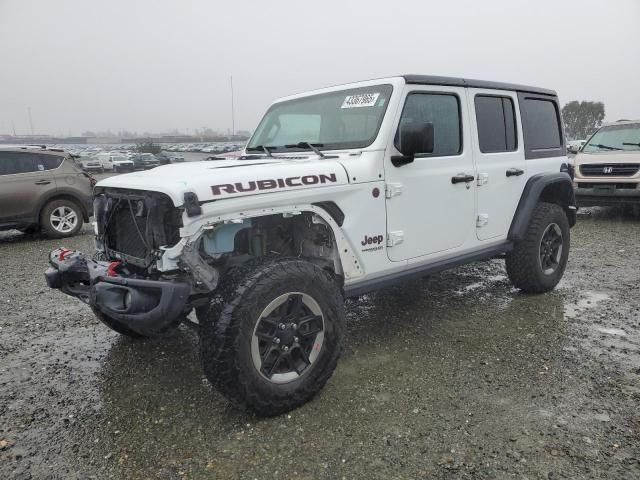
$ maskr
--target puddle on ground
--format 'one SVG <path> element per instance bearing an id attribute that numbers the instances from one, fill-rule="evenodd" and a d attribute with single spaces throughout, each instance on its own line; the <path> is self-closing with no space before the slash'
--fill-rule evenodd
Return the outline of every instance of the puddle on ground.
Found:
<path id="1" fill-rule="evenodd" d="M 570 318 L 575 318 L 586 310 L 594 308 L 601 302 L 610 299 L 609 295 L 601 292 L 585 291 L 580 299 L 572 303 L 568 303 L 564 305 L 565 317 Z"/>
<path id="2" fill-rule="evenodd" d="M 490 286 L 495 283 L 501 282 L 507 280 L 507 276 L 503 274 L 497 274 L 495 275 L 487 275 L 480 281 L 475 282 L 467 285 L 455 291 L 456 294 L 462 294 L 474 291 L 481 288 L 486 288 Z"/>
<path id="3" fill-rule="evenodd" d="M 618 328 L 598 327 L 597 326 L 596 330 L 602 333 L 610 335 L 619 336 L 626 336 L 626 332 L 623 330 Z"/>

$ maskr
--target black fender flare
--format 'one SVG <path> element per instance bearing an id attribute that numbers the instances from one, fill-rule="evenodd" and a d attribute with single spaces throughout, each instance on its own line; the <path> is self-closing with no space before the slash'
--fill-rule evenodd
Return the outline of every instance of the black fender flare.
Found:
<path id="1" fill-rule="evenodd" d="M 509 240 L 516 242 L 522 240 L 526 233 L 534 208 L 538 202 L 545 201 L 559 204 L 566 212 L 570 227 L 574 226 L 576 222 L 576 204 L 572 181 L 570 175 L 565 172 L 535 174 L 529 178 L 524 188 L 513 219 L 510 228 L 508 236 Z"/>

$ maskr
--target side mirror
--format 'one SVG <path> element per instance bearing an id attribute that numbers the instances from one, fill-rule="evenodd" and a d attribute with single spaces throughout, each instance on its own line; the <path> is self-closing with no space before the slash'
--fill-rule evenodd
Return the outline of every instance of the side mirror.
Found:
<path id="1" fill-rule="evenodd" d="M 398 167 L 410 163 L 414 161 L 415 155 L 420 154 L 428 154 L 433 153 L 434 147 L 434 132 L 433 123 L 429 122 L 418 122 L 414 123 L 408 123 L 401 126 L 399 133 L 399 149 L 403 156 L 393 156 L 391 160 L 394 166 Z"/>

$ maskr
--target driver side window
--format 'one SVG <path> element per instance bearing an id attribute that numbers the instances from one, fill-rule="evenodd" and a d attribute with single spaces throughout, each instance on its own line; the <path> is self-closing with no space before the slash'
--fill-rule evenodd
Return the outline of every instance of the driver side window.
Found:
<path id="1" fill-rule="evenodd" d="M 435 157 L 457 155 L 462 152 L 461 119 L 459 99 L 457 95 L 445 93 L 415 93 L 407 95 L 393 145 L 401 152 L 400 133 L 404 125 L 416 123 L 432 123 L 434 132 L 434 149 L 432 153 L 420 155 L 422 157 Z"/>

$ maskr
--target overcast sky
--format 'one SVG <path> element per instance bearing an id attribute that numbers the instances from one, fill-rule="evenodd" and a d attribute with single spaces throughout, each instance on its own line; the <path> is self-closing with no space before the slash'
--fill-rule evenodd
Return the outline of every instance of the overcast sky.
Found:
<path id="1" fill-rule="evenodd" d="M 24 0 L 0 0 L 0 134 L 12 132 L 12 121 L 18 134 L 30 133 L 27 110 L 30 106 L 36 133 L 79 134 L 85 130 L 123 129 L 156 132 L 177 128 L 186 131 L 205 126 L 225 130 L 231 127 L 230 75 L 235 85 L 236 129 L 254 129 L 266 107 L 277 97 L 334 84 L 404 73 L 446 75 L 529 84 L 558 90 L 562 104 L 575 99 L 605 101 L 607 119 L 640 118 L 640 0 L 460 0 L 434 1 L 372 0 L 262 1 Z"/>

